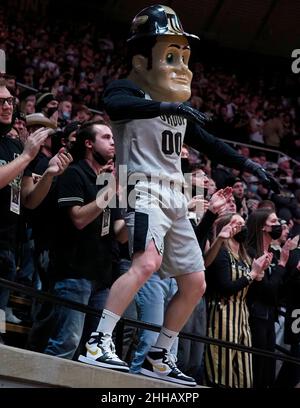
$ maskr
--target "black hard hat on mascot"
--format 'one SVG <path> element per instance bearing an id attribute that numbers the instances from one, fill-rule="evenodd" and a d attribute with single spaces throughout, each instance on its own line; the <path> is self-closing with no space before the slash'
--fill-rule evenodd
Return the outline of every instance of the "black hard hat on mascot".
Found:
<path id="1" fill-rule="evenodd" d="M 133 19 L 131 27 L 130 36 L 127 41 L 128 42 L 146 37 L 165 35 L 177 35 L 184 36 L 192 40 L 199 40 L 198 36 L 191 34 L 185 32 L 177 15 L 170 7 L 162 5 L 152 5 L 140 11 Z"/>

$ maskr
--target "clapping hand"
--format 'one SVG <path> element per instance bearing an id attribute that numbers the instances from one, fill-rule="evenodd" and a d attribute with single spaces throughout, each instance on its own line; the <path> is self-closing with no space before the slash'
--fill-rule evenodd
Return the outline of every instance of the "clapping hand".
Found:
<path id="1" fill-rule="evenodd" d="M 226 210 L 226 205 L 229 201 L 232 195 L 232 188 L 230 187 L 226 187 L 225 189 L 221 189 L 217 191 L 217 192 L 213 194 L 209 202 L 209 210 L 215 214 L 220 214 L 225 208 Z"/>
<path id="2" fill-rule="evenodd" d="M 193 197 L 192 198 L 188 203 L 188 209 L 197 213 L 203 213 L 208 209 L 209 205 L 208 201 L 204 199 L 202 195 L 197 195 Z"/>
<path id="3" fill-rule="evenodd" d="M 57 154 L 49 161 L 48 167 L 46 171 L 49 175 L 53 176 L 57 176 L 63 173 L 69 165 L 73 160 L 71 154 L 65 151 L 65 148 L 61 148 Z"/>
<path id="4" fill-rule="evenodd" d="M 254 280 L 260 281 L 263 279 L 264 275 L 264 270 L 268 268 L 270 265 L 273 257 L 273 253 L 265 252 L 263 255 L 258 258 L 253 260 L 251 272 L 250 273 Z"/>
<path id="5" fill-rule="evenodd" d="M 297 236 L 292 239 L 290 238 L 286 241 L 281 250 L 279 263 L 278 264 L 283 267 L 285 267 L 287 262 L 289 258 L 290 251 L 294 249 L 298 246 L 299 236 Z"/>
<path id="6" fill-rule="evenodd" d="M 236 220 L 232 220 L 222 228 L 218 236 L 220 238 L 227 240 L 231 238 L 239 232 L 241 231 L 242 225 L 238 223 L 237 225 Z"/>
<path id="7" fill-rule="evenodd" d="M 49 136 L 50 133 L 53 132 L 53 129 L 43 127 L 36 130 L 36 131 L 29 135 L 25 143 L 24 148 L 22 155 L 28 157 L 30 161 L 35 158 L 35 157 L 38 153 L 40 149 L 40 148 Z"/>

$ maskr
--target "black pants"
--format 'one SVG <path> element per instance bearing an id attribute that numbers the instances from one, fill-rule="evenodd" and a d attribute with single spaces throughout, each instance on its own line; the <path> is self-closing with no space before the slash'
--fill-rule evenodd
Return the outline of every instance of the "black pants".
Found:
<path id="1" fill-rule="evenodd" d="M 298 365 L 287 362 L 283 362 L 281 369 L 276 380 L 275 387 L 282 388 L 294 388 L 300 381 L 300 366 Z M 293 344 L 290 351 L 292 356 L 300 359 L 300 344 Z"/>
<path id="2" fill-rule="evenodd" d="M 275 322 L 273 318 L 266 320 L 255 317 L 250 317 L 249 321 L 251 330 L 252 339 L 252 343 L 253 347 L 262 349 L 270 351 L 275 351 L 275 345 L 276 339 L 275 332 L 275 328 L 274 324 Z M 276 359 L 269 358 L 253 355 L 253 380 L 254 388 L 265 388 L 272 387 L 275 381 L 276 363 Z"/>

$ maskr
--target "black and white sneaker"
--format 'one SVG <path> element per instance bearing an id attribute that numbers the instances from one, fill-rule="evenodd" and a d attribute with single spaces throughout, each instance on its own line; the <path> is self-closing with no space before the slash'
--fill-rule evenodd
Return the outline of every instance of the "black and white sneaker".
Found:
<path id="1" fill-rule="evenodd" d="M 180 371 L 176 365 L 177 358 L 165 349 L 158 348 L 152 347 L 145 359 L 141 369 L 140 373 L 144 375 L 162 380 L 173 382 L 179 384 L 190 386 L 196 386 L 197 384 L 194 378 L 187 376 Z"/>
<path id="2" fill-rule="evenodd" d="M 115 352 L 115 347 L 111 337 L 112 335 L 95 332 L 91 334 L 90 340 L 86 344 L 86 356 L 80 355 L 78 359 L 81 362 L 100 367 L 108 368 L 117 370 L 125 372 L 129 372 L 129 368 L 126 362 L 122 361 Z"/>

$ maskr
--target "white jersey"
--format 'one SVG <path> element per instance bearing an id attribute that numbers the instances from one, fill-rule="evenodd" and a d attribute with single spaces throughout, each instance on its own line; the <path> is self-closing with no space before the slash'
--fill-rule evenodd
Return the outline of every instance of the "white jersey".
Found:
<path id="1" fill-rule="evenodd" d="M 163 115 L 149 119 L 140 119 L 125 121 L 118 121 L 112 122 L 113 131 L 115 142 L 117 165 L 127 165 L 128 176 L 135 173 L 141 173 L 147 176 L 157 177 L 161 179 L 167 179 L 182 182 L 183 178 L 181 170 L 181 160 L 180 156 L 187 123 L 186 119 L 182 117 L 171 115 Z"/>

